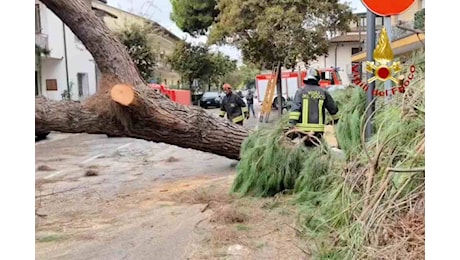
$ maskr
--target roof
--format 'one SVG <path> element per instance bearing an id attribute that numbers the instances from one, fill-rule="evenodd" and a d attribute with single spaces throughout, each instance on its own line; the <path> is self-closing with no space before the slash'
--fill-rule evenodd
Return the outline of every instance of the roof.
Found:
<path id="1" fill-rule="evenodd" d="M 165 33 L 171 38 L 177 41 L 179 41 L 182 39 L 158 23 L 152 20 L 146 18 L 142 16 L 135 14 L 129 12 L 115 7 L 107 4 L 102 1 L 99 0 L 95 2 L 93 0 L 92 4 L 92 8 L 94 9 L 98 9 L 98 11 L 104 11 L 109 14 L 111 13 L 106 10 L 104 10 L 94 5 L 94 4 L 102 6 L 105 8 L 118 10 L 122 12 L 142 19 L 149 23 L 153 26 L 157 28 L 158 28 Z M 112 14 L 111 16 L 115 18 L 116 16 Z"/>
<path id="2" fill-rule="evenodd" d="M 101 9 L 98 8 L 93 6 L 92 9 L 93 10 L 96 12 L 98 12 L 102 15 L 107 15 L 115 19 L 119 18 L 115 15 L 105 10 Z"/>
<path id="3" fill-rule="evenodd" d="M 364 40 L 365 36 L 357 34 L 344 34 L 346 35 L 341 35 L 333 38 L 331 39 L 330 40 L 331 43 L 352 42 L 361 42 Z"/>
<path id="4" fill-rule="evenodd" d="M 396 40 L 391 42 L 391 47 L 395 56 L 420 48 L 424 47 L 424 43 L 425 35 L 423 34 L 416 35 L 418 34 L 414 33 L 401 39 Z M 367 56 L 367 52 L 366 51 L 362 51 L 362 52 L 356 54 L 352 56 L 352 62 L 360 62 L 366 60 Z"/>

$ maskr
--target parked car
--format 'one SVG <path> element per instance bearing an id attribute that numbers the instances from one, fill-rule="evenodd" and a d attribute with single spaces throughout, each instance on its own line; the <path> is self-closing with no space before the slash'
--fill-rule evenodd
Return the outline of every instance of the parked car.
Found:
<path id="1" fill-rule="evenodd" d="M 218 92 L 205 92 L 201 98 L 199 102 L 200 107 L 202 107 L 206 109 L 209 107 L 220 107 L 222 98 L 222 95 Z"/>

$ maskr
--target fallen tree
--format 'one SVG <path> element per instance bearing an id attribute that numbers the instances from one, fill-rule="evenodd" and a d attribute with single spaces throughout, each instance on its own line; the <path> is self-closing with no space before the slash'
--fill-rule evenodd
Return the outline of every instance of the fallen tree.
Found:
<path id="1" fill-rule="evenodd" d="M 409 64 L 413 64 L 417 68 L 410 86 L 405 88 L 405 93 L 393 96 L 392 102 L 387 102 L 383 99 L 377 99 L 373 126 L 374 134 L 367 140 L 365 139 L 366 119 L 366 93 L 358 87 L 339 90 L 331 93 L 338 104 L 341 118 L 334 130 L 346 157 L 336 157 L 326 145 L 320 148 L 307 148 L 302 145 L 294 144 L 282 135 L 282 122 L 275 127 L 260 130 L 249 136 L 242 145 L 242 157 L 237 166 L 237 175 L 232 187 L 234 194 L 242 196 L 276 196 L 276 201 L 283 201 L 280 194 L 291 194 L 292 201 L 287 198 L 286 203 L 295 203 L 300 210 L 301 234 L 307 236 L 313 259 L 424 259 L 425 247 L 425 68 L 425 51 L 414 52 Z M 402 75 L 409 75 L 410 71 L 409 66 L 404 66 Z M 384 84 L 376 85 L 382 89 Z"/>
<path id="2" fill-rule="evenodd" d="M 102 74 L 102 79 L 99 85 L 99 91 L 83 103 L 75 101 L 53 101 L 40 97 L 36 97 L 35 128 L 40 131 L 55 131 L 73 133 L 108 134 L 143 139 L 150 141 L 165 143 L 212 153 L 234 159 L 239 159 L 240 149 L 241 144 L 248 135 L 248 130 L 211 114 L 198 107 L 186 106 L 172 102 L 163 95 L 155 92 L 150 89 L 142 78 L 127 51 L 101 19 L 95 15 L 88 4 L 83 0 L 66 1 L 54 0 L 40 0 L 63 21 L 82 42 L 95 60 Z"/>

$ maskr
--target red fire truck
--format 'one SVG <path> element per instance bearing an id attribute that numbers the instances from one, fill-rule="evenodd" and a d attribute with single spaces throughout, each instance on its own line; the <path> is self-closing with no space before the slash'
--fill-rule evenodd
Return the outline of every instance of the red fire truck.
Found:
<path id="1" fill-rule="evenodd" d="M 299 72 L 282 72 L 281 78 L 282 86 L 282 95 L 285 102 L 287 98 L 293 99 L 296 91 L 303 85 L 302 80 L 306 77 L 307 73 L 306 71 L 301 71 L 299 76 Z M 324 68 L 319 70 L 321 74 L 320 86 L 324 88 L 335 85 L 342 85 L 343 83 L 338 71 L 338 68 Z M 277 76 L 266 72 L 266 74 L 260 74 L 256 76 L 256 88 L 257 98 L 260 103 L 262 103 L 265 96 L 266 89 L 269 81 L 272 77 L 276 77 Z M 274 99 L 276 99 L 276 94 Z"/>

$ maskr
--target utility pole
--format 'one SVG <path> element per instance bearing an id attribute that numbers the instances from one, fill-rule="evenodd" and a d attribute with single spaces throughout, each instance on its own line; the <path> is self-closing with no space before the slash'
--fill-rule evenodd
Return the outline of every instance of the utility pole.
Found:
<path id="1" fill-rule="evenodd" d="M 373 52 L 375 48 L 376 43 L 375 26 L 375 19 L 376 15 L 368 9 L 366 14 L 367 30 L 367 34 L 366 36 L 367 40 L 367 44 L 366 48 L 367 52 L 367 61 L 373 62 Z M 375 87 L 375 82 L 368 83 L 367 98 L 366 103 L 366 107 L 371 106 L 367 110 L 367 115 L 366 120 L 370 121 L 366 126 L 365 132 L 366 140 L 370 138 L 372 134 L 373 125 L 372 124 L 372 115 L 375 109 L 375 103 L 373 103 L 373 94 Z M 367 79 L 371 78 L 374 74 L 367 72 Z"/>
<path id="2" fill-rule="evenodd" d="M 390 44 L 392 41 L 392 33 L 391 16 L 385 16 L 384 19 L 384 25 L 387 32 L 387 34 Z M 385 86 L 385 89 L 387 94 L 386 97 L 386 102 L 389 102 L 392 98 L 392 91 L 391 93 L 392 85 L 392 81 L 388 80 L 384 82 Z M 392 65 L 392 61 L 391 61 L 386 65 L 390 66 Z"/>
<path id="3" fill-rule="evenodd" d="M 280 119 L 282 115 L 282 108 L 283 110 L 282 103 L 282 79 L 281 75 L 282 75 L 281 69 L 282 67 L 281 63 L 278 63 L 278 68 L 277 81 L 277 88 L 278 98 L 277 96 L 278 102 L 278 114 Z"/>

